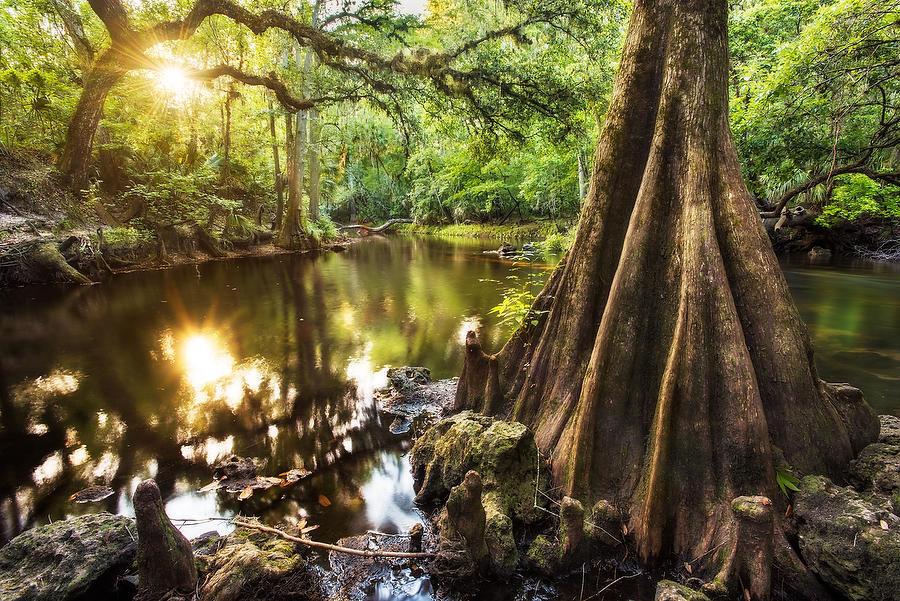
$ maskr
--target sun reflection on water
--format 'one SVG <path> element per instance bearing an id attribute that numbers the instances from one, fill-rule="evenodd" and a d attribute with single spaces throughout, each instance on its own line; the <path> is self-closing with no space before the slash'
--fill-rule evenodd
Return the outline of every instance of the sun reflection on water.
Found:
<path id="1" fill-rule="evenodd" d="M 201 389 L 208 385 L 224 378 L 231 373 L 235 362 L 233 357 L 223 349 L 220 342 L 214 336 L 197 333 L 190 336 L 182 343 L 180 357 L 189 383 L 196 389 Z"/>

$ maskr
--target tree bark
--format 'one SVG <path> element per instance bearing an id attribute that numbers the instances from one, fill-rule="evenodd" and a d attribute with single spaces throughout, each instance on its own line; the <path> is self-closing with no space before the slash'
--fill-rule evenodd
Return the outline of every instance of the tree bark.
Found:
<path id="1" fill-rule="evenodd" d="M 316 221 L 319 217 L 320 193 L 320 177 L 321 173 L 318 147 L 320 139 L 321 127 L 318 112 L 314 107 L 309 112 L 309 203 L 308 218 Z"/>
<path id="2" fill-rule="evenodd" d="M 777 498 L 775 463 L 779 452 L 800 473 L 823 473 L 840 480 L 847 462 L 879 432 L 877 418 L 859 394 L 844 394 L 819 380 L 807 331 L 799 316 L 741 174 L 728 123 L 727 89 L 728 77 L 727 8 L 725 0 L 638 0 L 634 7 L 619 72 L 597 150 L 590 187 L 573 246 L 534 303 L 533 312 L 495 357 L 509 415 L 534 428 L 539 448 L 553 457 L 552 474 L 565 493 L 588 503 L 606 499 L 626 511 L 635 546 L 644 560 L 703 557 L 700 574 L 732 587 L 746 575 L 741 558 L 750 556 L 730 502 L 741 495 Z M 473 383 L 467 362 L 456 399 L 490 398 L 491 377 Z M 760 572 L 746 588 L 761 599 L 770 574 Z M 770 544 L 754 562 L 771 566 L 775 544 Z M 481 358 L 467 341 L 467 357 Z M 723 553 L 707 553 L 725 540 Z M 777 523 L 772 537 L 784 539 Z"/>
<path id="3" fill-rule="evenodd" d="M 272 149 L 274 165 L 274 184 L 277 197 L 276 212 L 273 228 L 276 232 L 280 230 L 282 222 L 284 206 L 284 200 L 283 187 L 278 144 L 275 123 L 274 109 L 271 94 L 267 94 L 267 100 L 269 115 L 269 126 L 272 143 Z"/>
<path id="4" fill-rule="evenodd" d="M 84 86 L 68 127 L 64 149 L 56 166 L 64 174 L 72 188 L 78 191 L 87 189 L 89 183 L 90 167 L 94 138 L 100 121 L 103 115 L 104 103 L 109 92 L 121 79 L 127 71 L 116 63 L 121 58 L 116 51 L 107 50 L 99 57 L 94 65 L 84 76 Z"/>

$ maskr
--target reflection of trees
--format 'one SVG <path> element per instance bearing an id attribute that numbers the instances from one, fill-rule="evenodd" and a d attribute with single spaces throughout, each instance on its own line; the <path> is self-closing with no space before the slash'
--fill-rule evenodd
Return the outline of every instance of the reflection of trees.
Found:
<path id="1" fill-rule="evenodd" d="M 206 439 L 221 442 L 233 436 L 233 453 L 262 458 L 261 472 L 269 476 L 294 467 L 317 468 L 316 475 L 289 489 L 258 494 L 243 503 L 222 496 L 224 508 L 278 516 L 281 501 L 316 508 L 319 492 L 333 499 L 329 515 L 349 520 L 374 456 L 372 450 L 397 446 L 398 440 L 379 424 L 376 408 L 347 382 L 348 363 L 371 350 L 373 369 L 412 360 L 431 366 L 454 362 L 445 355 L 462 317 L 478 307 L 490 306 L 498 292 L 488 284 L 474 287 L 464 283 L 480 278 L 501 279 L 507 268 L 442 243 L 370 241 L 344 255 L 296 256 L 203 265 L 199 280 L 193 268 L 124 276 L 101 286 L 81 289 L 60 296 L 57 290 L 24 315 L 0 315 L 0 353 L 7 358 L 6 383 L 0 382 L 0 452 L 0 504 L 6 536 L 18 530 L 16 525 L 66 513 L 97 511 L 97 505 L 67 505 L 66 497 L 86 485 L 107 483 L 117 492 L 102 504 L 116 512 L 135 475 L 146 476 L 153 462 L 164 497 L 175 491 L 176 479 L 203 485 L 213 473 L 206 460 Z M 255 361 L 266 375 L 258 389 L 245 388 L 240 399 L 197 401 L 181 367 L 159 355 L 161 333 L 203 328 L 216 331 L 239 367 Z M 25 405 L 11 398 L 10 387 L 30 383 L 56 369 L 79 374 L 79 388 L 69 395 L 49 394 Z M 52 481 L 38 487 L 32 480 L 34 469 L 58 451 L 63 465 Z M 91 473 L 104 452 L 119 462 L 106 476 L 111 482 L 94 482 Z M 69 454 L 83 444 L 91 460 L 72 466 Z M 102 412 L 119 428 L 98 425 L 97 412 Z M 46 432 L 28 434 L 28 425 L 47 424 Z M 278 436 L 270 436 L 270 426 L 277 426 Z M 183 457 L 182 446 L 194 449 Z"/>

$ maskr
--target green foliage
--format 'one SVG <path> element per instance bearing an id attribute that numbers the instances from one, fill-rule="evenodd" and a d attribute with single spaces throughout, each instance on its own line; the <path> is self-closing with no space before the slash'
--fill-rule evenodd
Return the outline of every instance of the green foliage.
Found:
<path id="1" fill-rule="evenodd" d="M 830 227 L 841 221 L 851 221 L 863 218 L 871 218 L 900 219 L 900 187 L 881 184 L 862 174 L 838 176 L 831 200 L 816 220 L 822 226 Z"/>
<path id="2" fill-rule="evenodd" d="M 110 245 L 116 245 L 135 246 L 140 244 L 151 243 L 154 238 L 153 232 L 141 228 L 129 226 L 106 229 L 103 234 L 105 242 Z"/>
<path id="3" fill-rule="evenodd" d="M 797 485 L 800 480 L 795 476 L 793 474 L 790 468 L 786 466 L 776 466 L 776 482 L 780 490 L 786 497 L 790 497 L 788 490 L 795 492 L 799 491 Z"/>
<path id="4" fill-rule="evenodd" d="M 339 237 L 337 226 L 328 215 L 322 215 L 316 220 L 307 222 L 306 227 L 308 232 L 317 242 L 322 243 L 334 240 Z"/>
<path id="5" fill-rule="evenodd" d="M 522 325 L 537 325 L 539 316 L 547 311 L 532 310 L 532 306 L 537 293 L 546 278 L 546 274 L 539 272 L 514 272 L 507 276 L 508 284 L 504 289 L 502 300 L 499 304 L 491 308 L 489 313 L 499 315 L 501 324 L 513 328 Z"/>

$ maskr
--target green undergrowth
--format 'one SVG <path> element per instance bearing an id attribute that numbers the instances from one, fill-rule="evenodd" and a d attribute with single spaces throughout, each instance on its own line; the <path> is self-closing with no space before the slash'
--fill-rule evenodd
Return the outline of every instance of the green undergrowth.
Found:
<path id="1" fill-rule="evenodd" d="M 397 231 L 408 234 L 425 235 L 454 238 L 491 238 L 515 240 L 531 240 L 544 239 L 550 237 L 563 236 L 571 228 L 572 224 L 560 221 L 535 221 L 500 225 L 484 224 L 461 224 L 443 225 L 403 224 L 397 227 Z"/>

